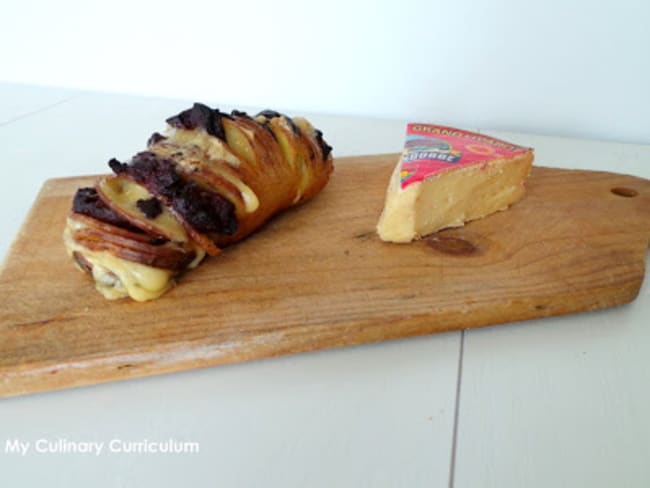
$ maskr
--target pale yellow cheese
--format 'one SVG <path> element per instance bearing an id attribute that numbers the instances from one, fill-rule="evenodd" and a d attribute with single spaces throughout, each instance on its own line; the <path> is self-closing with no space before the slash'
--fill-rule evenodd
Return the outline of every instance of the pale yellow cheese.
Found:
<path id="1" fill-rule="evenodd" d="M 174 128 L 169 125 L 166 134 L 172 141 L 182 145 L 195 145 L 205 150 L 212 159 L 225 161 L 233 167 L 239 167 L 241 163 L 238 157 L 232 153 L 226 144 L 218 138 L 211 135 L 202 129 L 191 130 Z"/>
<path id="2" fill-rule="evenodd" d="M 243 180 L 225 168 L 221 167 L 218 163 L 210 162 L 209 166 L 212 171 L 227 181 L 235 186 L 241 195 L 244 203 L 245 210 L 248 214 L 254 212 L 259 206 L 259 199 L 252 189 L 242 181 Z"/>
<path id="3" fill-rule="evenodd" d="M 387 191 L 385 205 L 377 226 L 377 231 L 381 240 L 402 243 L 411 241 L 444 228 L 462 226 L 466 222 L 484 217 L 495 212 L 506 209 L 522 197 L 525 190 L 525 181 L 531 169 L 533 155 L 531 151 L 507 159 L 496 159 L 450 169 L 439 172 L 420 182 L 409 185 L 403 190 L 400 186 L 400 175 L 402 164 L 401 158 L 391 177 Z"/>
<path id="4" fill-rule="evenodd" d="M 68 254 L 72 257 L 74 252 L 80 253 L 92 266 L 92 273 L 96 288 L 100 293 L 108 299 L 117 299 L 129 296 L 137 301 L 145 301 L 154 299 L 159 297 L 173 285 L 173 271 L 149 266 L 122 259 L 106 251 L 92 251 L 77 243 L 72 237 L 73 231 L 84 227 L 84 224 L 69 218 L 64 233 L 64 241 Z"/>

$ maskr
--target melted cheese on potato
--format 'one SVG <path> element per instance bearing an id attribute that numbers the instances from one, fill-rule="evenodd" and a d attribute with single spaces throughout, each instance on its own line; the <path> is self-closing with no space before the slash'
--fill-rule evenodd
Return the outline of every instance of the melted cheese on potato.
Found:
<path id="1" fill-rule="evenodd" d="M 116 299 L 130 296 L 137 301 L 145 301 L 157 298 L 170 288 L 173 283 L 172 279 L 173 271 L 149 266 L 122 259 L 106 251 L 92 251 L 74 241 L 72 235 L 73 231 L 83 228 L 84 224 L 69 218 L 64 234 L 64 241 L 68 254 L 72 257 L 75 251 L 79 253 L 92 265 L 92 273 L 96 288 L 103 295 L 108 299 Z"/>

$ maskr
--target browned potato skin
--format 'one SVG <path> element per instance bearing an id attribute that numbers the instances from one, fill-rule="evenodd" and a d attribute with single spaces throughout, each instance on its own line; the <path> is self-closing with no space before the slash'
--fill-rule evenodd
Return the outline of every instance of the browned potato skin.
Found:
<path id="1" fill-rule="evenodd" d="M 149 154 L 142 153 L 138 155 L 148 159 L 140 169 L 151 172 L 153 178 L 139 183 L 141 177 L 122 170 L 129 166 L 114 160 L 108 163 L 117 175 L 101 177 L 93 191 L 76 196 L 73 207 L 85 213 L 70 213 L 64 239 L 69 252 L 80 269 L 93 275 L 99 285 L 101 279 L 93 271 L 94 261 L 91 252 L 107 253 L 121 260 L 170 271 L 169 280 L 198 265 L 206 253 L 216 257 L 221 251 L 221 247 L 240 241 L 261 227 L 272 216 L 285 209 L 309 200 L 325 186 L 333 169 L 333 160 L 331 154 L 324 158 L 319 134 L 304 118 L 298 126 L 285 116 L 269 111 L 254 119 L 236 111 L 230 116 L 197 103 L 191 109 L 167 120 L 170 126 L 183 132 L 172 132 L 165 136 L 155 132 L 147 143 Z M 128 295 L 140 301 L 155 298 L 119 290 L 104 296 L 110 299 Z M 174 200 L 180 193 L 163 191 L 157 184 L 178 185 L 183 198 L 197 198 L 198 201 Z M 198 228 L 217 229 L 235 234 L 201 233 Z M 211 225 L 213 219 L 224 219 L 221 226 Z M 114 224 L 101 221 L 91 215 L 104 217 Z M 196 191 L 197 186 L 205 192 Z"/>
<path id="2" fill-rule="evenodd" d="M 307 201 L 318 193 L 326 184 L 333 169 L 333 161 L 331 155 L 324 161 L 321 152 L 314 140 L 312 134 L 294 134 L 284 117 L 275 117 L 267 122 L 274 134 L 280 133 L 286 137 L 292 150 L 296 152 L 297 158 L 304 157 L 308 183 L 302 196 L 296 202 L 296 194 L 301 182 L 302 174 L 298 164 L 291 165 L 276 139 L 256 121 L 243 117 L 235 117 L 235 122 L 253 133 L 253 146 L 256 150 L 257 160 L 255 165 L 248 164 L 243 160 L 239 168 L 233 168 L 244 182 L 255 192 L 259 200 L 259 206 L 255 212 L 238 214 L 238 230 L 233 236 L 212 235 L 217 246 L 224 246 L 241 240 L 260 227 L 275 214 L 294 205 Z"/>
<path id="3" fill-rule="evenodd" d="M 206 150 L 196 145 L 180 144 L 164 138 L 150 144 L 148 149 L 162 157 L 175 160 L 179 171 L 183 177 L 225 197 L 234 205 L 237 219 L 237 232 L 232 235 L 212 234 L 208 235 L 199 232 L 190 225 L 170 205 L 165 206 L 184 228 L 190 238 L 210 255 L 218 255 L 221 247 L 240 241 L 260 227 L 275 214 L 285 209 L 309 200 L 325 186 L 333 169 L 332 155 L 324 160 L 313 135 L 301 130 L 296 134 L 284 116 L 266 119 L 266 129 L 260 122 L 248 117 L 235 116 L 225 121 L 238 137 L 246 138 L 252 151 L 246 159 L 239 154 L 240 164 L 237 168 L 225 161 L 211 159 Z M 150 235 L 144 237 L 117 227 L 97 221 L 93 222 L 90 229 L 75 233 L 75 239 L 81 244 L 92 250 L 106 250 L 121 258 L 143 264 L 170 269 L 182 269 L 181 263 L 188 263 L 194 255 L 190 244 L 169 243 L 164 246 L 154 246 L 144 241 L 154 236 L 171 238 L 162 234 L 143 217 L 126 212 L 99 191 L 100 198 L 117 213 Z M 254 192 L 259 201 L 258 208 L 250 213 L 246 211 L 244 200 L 238 187 L 222 176 L 219 171 L 241 180 Z M 279 142 L 282 137 L 288 143 L 284 149 Z M 74 214 L 74 218 L 94 219 Z"/>
<path id="4" fill-rule="evenodd" d="M 183 227 L 189 236 L 211 256 L 216 256 L 220 254 L 220 249 L 209 236 L 198 231 L 193 227 L 179 214 L 172 207 L 167 207 L 169 211 L 173 216 Z M 160 231 L 149 223 L 145 218 L 139 218 L 130 213 L 126 212 L 103 194 L 99 185 L 97 185 L 97 190 L 100 197 L 105 203 L 117 213 L 133 225 L 149 233 L 154 236 L 159 236 L 167 238 L 172 237 L 167 235 L 161 235 Z M 131 179 L 127 176 L 121 176 L 118 178 Z M 112 179 L 117 177 L 108 177 Z"/>
<path id="5" fill-rule="evenodd" d="M 204 151 L 195 146 L 181 146 L 176 143 L 168 141 L 162 141 L 148 148 L 160 156 L 165 157 L 183 163 L 178 165 L 177 169 L 183 173 L 187 178 L 193 180 L 200 186 L 212 191 L 216 191 L 234 204 L 238 211 L 243 210 L 244 204 L 243 200 L 239 191 L 234 185 L 212 170 L 209 163 L 208 158 Z M 222 163 L 221 167 L 225 170 L 237 176 L 237 173 L 232 171 L 230 165 Z"/>
<path id="6" fill-rule="evenodd" d="M 120 258 L 150 266 L 177 271 L 183 270 L 195 257 L 195 252 L 188 247 L 169 242 L 161 245 L 151 245 L 151 236 L 134 232 L 111 225 L 81 214 L 73 213 L 69 217 L 82 223 L 84 227 L 75 231 L 72 236 L 75 241 L 89 250 L 98 252 L 106 251 Z"/>
<path id="7" fill-rule="evenodd" d="M 197 232 L 184 222 L 181 216 L 177 216 L 190 236 L 211 255 L 218 255 L 218 248 L 240 241 L 260 227 L 275 214 L 289 207 L 305 202 L 314 196 L 326 185 L 333 168 L 331 154 L 325 161 L 313 135 L 301 130 L 296 134 L 284 116 L 267 119 L 265 123 L 273 135 L 257 121 L 247 117 L 236 116 L 223 121 L 231 131 L 237 131 L 238 137 L 245 138 L 255 156 L 245 158 L 239 153 L 240 166 L 235 167 L 225 161 L 213 160 L 200 146 L 180 145 L 165 138 L 150 145 L 149 150 L 161 156 L 175 160 L 184 177 L 225 197 L 235 205 L 237 220 L 237 232 L 232 235 L 212 234 L 208 236 Z M 213 165 L 218 165 L 220 170 L 241 180 L 255 193 L 259 201 L 257 209 L 250 213 L 246 211 L 243 198 L 238 188 L 215 171 Z M 287 147 L 280 145 L 280 140 L 286 141 Z M 133 222 L 137 225 L 142 222 Z"/>

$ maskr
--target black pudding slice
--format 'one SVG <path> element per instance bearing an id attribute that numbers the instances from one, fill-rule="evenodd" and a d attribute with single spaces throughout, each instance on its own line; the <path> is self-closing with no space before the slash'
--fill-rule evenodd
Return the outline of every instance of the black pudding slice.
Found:
<path id="1" fill-rule="evenodd" d="M 178 114 L 167 119 L 166 122 L 172 126 L 178 128 L 190 130 L 198 128 L 202 128 L 212 135 L 224 141 L 225 141 L 225 132 L 222 121 L 223 118 L 233 119 L 230 115 L 221 112 L 217 109 L 213 109 L 201 103 L 195 103 L 192 108 L 183 111 Z"/>
<path id="2" fill-rule="evenodd" d="M 81 214 L 109 224 L 135 232 L 142 232 L 141 230 L 133 226 L 125 219 L 115 212 L 102 201 L 95 188 L 79 188 L 76 193 L 73 200 L 73 212 Z"/>
<path id="3" fill-rule="evenodd" d="M 179 213 L 185 221 L 198 231 L 204 233 L 218 233 L 232 236 L 237 230 L 237 223 L 234 205 L 228 200 L 216 193 L 201 188 L 195 183 L 191 181 L 186 181 L 175 171 L 175 164 L 173 160 L 160 157 L 154 153 L 146 151 L 135 155 L 129 164 L 119 162 L 115 159 L 109 160 L 109 165 L 116 174 L 124 174 L 146 187 L 153 194 L 162 199 L 165 204 L 169 205 Z"/>

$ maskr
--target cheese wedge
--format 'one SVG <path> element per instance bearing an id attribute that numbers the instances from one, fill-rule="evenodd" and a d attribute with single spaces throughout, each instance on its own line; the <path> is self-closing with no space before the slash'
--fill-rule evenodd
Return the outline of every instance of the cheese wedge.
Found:
<path id="1" fill-rule="evenodd" d="M 387 191 L 385 205 L 377 226 L 378 235 L 383 241 L 405 243 L 445 228 L 462 226 L 466 222 L 481 218 L 509 207 L 524 195 L 525 183 L 533 162 L 533 150 L 480 134 L 443 126 L 408 123 L 405 147 L 399 161 L 392 174 Z"/>

